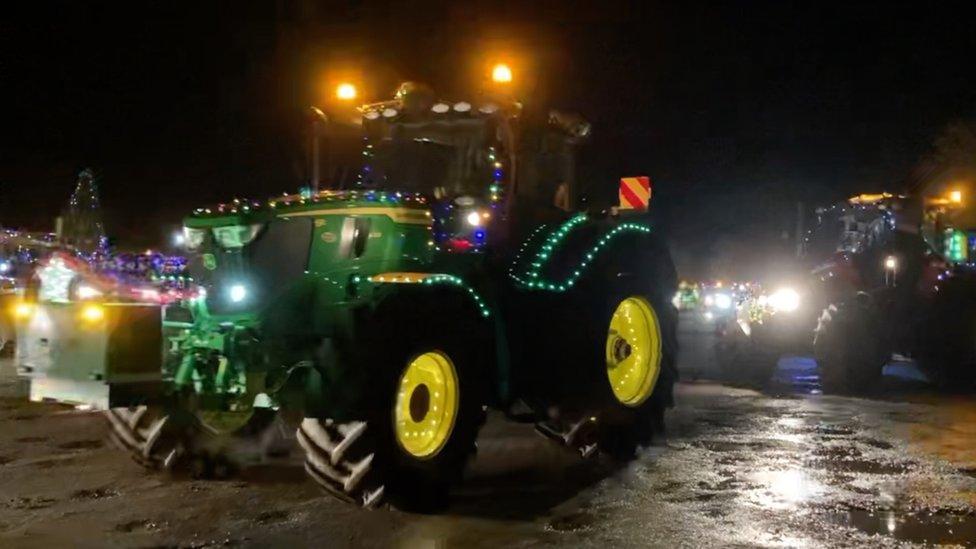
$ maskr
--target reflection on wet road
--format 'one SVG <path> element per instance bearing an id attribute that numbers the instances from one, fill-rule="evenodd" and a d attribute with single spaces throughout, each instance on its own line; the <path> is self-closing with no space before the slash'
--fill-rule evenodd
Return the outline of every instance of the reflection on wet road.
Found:
<path id="1" fill-rule="evenodd" d="M 766 394 L 697 380 L 679 385 L 677 408 L 668 415 L 669 438 L 643 452 L 639 459 L 622 467 L 603 461 L 585 461 L 537 436 L 529 427 L 491 419 L 479 441 L 479 453 L 449 512 L 440 516 L 416 516 L 389 510 L 362 512 L 325 498 L 304 479 L 296 462 L 248 470 L 240 481 L 203 482 L 149 475 L 101 442 L 101 424 L 95 416 L 46 405 L 28 405 L 13 397 L 10 382 L 0 392 L 0 546 L 88 543 L 95 545 L 291 545 L 438 547 L 559 545 L 576 547 L 773 546 L 803 547 L 951 543 L 976 545 L 976 401 L 932 395 L 913 385 L 887 392 L 883 398 L 863 399 L 822 396 L 816 389 L 816 369 L 802 361 L 785 361 Z"/>

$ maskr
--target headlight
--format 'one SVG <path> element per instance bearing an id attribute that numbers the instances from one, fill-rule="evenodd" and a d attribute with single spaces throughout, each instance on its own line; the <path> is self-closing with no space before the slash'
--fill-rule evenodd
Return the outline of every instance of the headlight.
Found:
<path id="1" fill-rule="evenodd" d="M 103 319 L 105 315 L 105 310 L 99 305 L 95 304 L 91 304 L 84 307 L 81 312 L 81 318 L 88 322 L 97 322 Z"/>
<path id="2" fill-rule="evenodd" d="M 15 305 L 13 310 L 15 317 L 22 320 L 26 320 L 32 316 L 34 312 L 34 306 L 32 303 L 24 302 L 20 302 Z"/>
<path id="3" fill-rule="evenodd" d="M 247 296 L 247 288 L 242 284 L 233 284 L 229 289 L 229 297 L 231 301 L 235 303 L 239 303 L 244 300 Z"/>
<path id="4" fill-rule="evenodd" d="M 778 312 L 791 312 L 797 310 L 800 304 L 800 296 L 796 291 L 790 288 L 783 288 L 775 292 L 768 297 L 767 304 L 773 309 Z"/>
<path id="5" fill-rule="evenodd" d="M 206 233 L 206 229 L 196 229 L 187 227 L 183 227 L 183 245 L 189 250 L 195 250 L 200 248 L 203 244 Z"/>
<path id="6" fill-rule="evenodd" d="M 252 224 L 250 225 L 238 225 L 218 227 L 213 228 L 213 233 L 218 245 L 225 249 L 232 248 L 240 248 L 250 243 L 259 233 L 263 225 L 261 224 Z"/>
<path id="7" fill-rule="evenodd" d="M 720 309 L 728 309 L 732 307 L 733 300 L 730 295 L 722 293 L 723 294 L 716 294 L 714 298 L 714 302 L 716 307 Z"/>

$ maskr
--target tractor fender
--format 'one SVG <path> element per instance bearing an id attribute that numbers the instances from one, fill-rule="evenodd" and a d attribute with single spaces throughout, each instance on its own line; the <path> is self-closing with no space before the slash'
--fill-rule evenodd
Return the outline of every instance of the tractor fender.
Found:
<path id="1" fill-rule="evenodd" d="M 364 373 L 348 367 L 352 363 L 360 362 L 356 357 L 367 354 L 372 346 L 383 345 L 392 339 L 388 334 L 407 323 L 423 325 L 431 315 L 457 315 L 459 331 L 453 336 L 462 338 L 467 345 L 478 347 L 479 367 L 483 368 L 492 390 L 488 391 L 492 401 L 500 400 L 507 382 L 507 372 L 498 367 L 496 325 L 494 312 L 480 294 L 458 277 L 439 273 L 384 273 L 362 279 L 361 284 L 374 285 L 368 305 L 350 311 L 347 329 L 334 332 L 334 337 L 329 338 L 327 360 L 317 361 L 318 376 L 313 376 L 322 400 L 329 409 L 320 411 L 329 417 L 342 417 L 348 390 L 343 388 L 358 387 L 369 382 Z"/>
<path id="2" fill-rule="evenodd" d="M 677 273 L 666 243 L 642 218 L 623 220 L 616 218 L 592 219 L 582 213 L 559 225 L 540 226 L 523 242 L 509 270 L 510 281 L 516 289 L 535 294 L 556 294 L 568 291 L 577 286 L 582 286 L 578 293 L 593 293 L 600 288 L 619 284 L 622 278 L 631 279 L 660 309 L 663 314 L 678 316 L 670 301 L 677 290 Z M 676 334 L 664 334 L 676 348 Z"/>

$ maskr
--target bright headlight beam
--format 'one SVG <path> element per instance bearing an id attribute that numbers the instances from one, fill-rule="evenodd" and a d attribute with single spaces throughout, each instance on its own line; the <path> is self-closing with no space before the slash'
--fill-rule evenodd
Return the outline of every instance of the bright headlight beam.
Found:
<path id="1" fill-rule="evenodd" d="M 89 322 L 96 322 L 104 318 L 105 312 L 103 308 L 98 305 L 92 304 L 84 307 L 81 313 L 83 319 Z"/>
<path id="2" fill-rule="evenodd" d="M 247 290 L 245 286 L 241 284 L 235 284 L 230 287 L 229 292 L 229 296 L 231 301 L 235 303 L 239 303 L 245 299 L 247 295 Z"/>
<path id="3" fill-rule="evenodd" d="M 783 288 L 775 292 L 769 296 L 768 301 L 769 306 L 775 310 L 781 312 L 788 312 L 795 311 L 800 306 L 800 296 L 796 291 L 790 288 Z"/>
<path id="4" fill-rule="evenodd" d="M 714 301 L 716 307 L 720 309 L 728 309 L 732 307 L 732 299 L 730 295 L 723 293 L 718 293 L 720 294 L 715 294 Z"/>

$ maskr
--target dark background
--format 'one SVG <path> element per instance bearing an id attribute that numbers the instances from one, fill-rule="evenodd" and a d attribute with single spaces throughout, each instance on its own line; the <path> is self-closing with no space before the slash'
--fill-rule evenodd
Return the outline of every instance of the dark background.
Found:
<path id="1" fill-rule="evenodd" d="M 401 79 L 425 80 L 449 98 L 468 94 L 488 52 L 502 52 L 516 60 L 516 78 L 527 96 L 582 113 L 595 125 L 585 176 L 613 187 L 620 175 L 650 174 L 655 184 L 655 211 L 685 275 L 753 276 L 791 246 L 797 201 L 820 205 L 860 191 L 904 188 L 946 124 L 974 115 L 976 37 L 965 7 L 941 3 L 809 2 L 631 3 L 619 2 L 253 2 L 39 3 L 0 15 L 0 225 L 47 230 L 71 193 L 78 170 L 89 165 L 98 173 L 108 229 L 124 247 L 156 245 L 189 209 L 239 196 L 262 197 L 296 189 L 304 177 L 301 107 L 326 99 L 328 77 L 348 73 L 363 81 L 366 99 L 386 99 Z"/>

